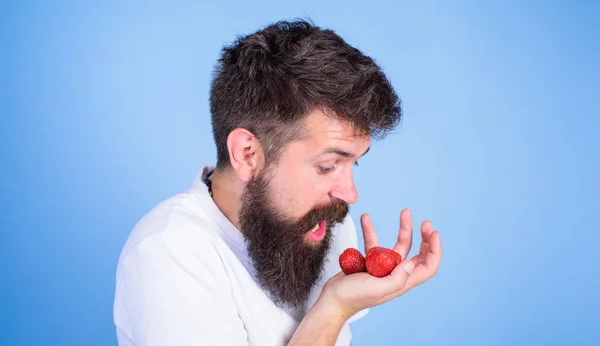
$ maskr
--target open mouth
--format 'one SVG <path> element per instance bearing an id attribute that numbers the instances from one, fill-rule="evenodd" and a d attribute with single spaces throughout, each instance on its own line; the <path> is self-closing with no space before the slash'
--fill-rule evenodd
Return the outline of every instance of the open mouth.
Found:
<path id="1" fill-rule="evenodd" d="M 306 233 L 305 238 L 306 238 L 312 242 L 318 242 L 322 241 L 325 237 L 327 231 L 326 230 L 326 224 L 325 220 L 322 220 L 315 224 L 313 228 Z"/>

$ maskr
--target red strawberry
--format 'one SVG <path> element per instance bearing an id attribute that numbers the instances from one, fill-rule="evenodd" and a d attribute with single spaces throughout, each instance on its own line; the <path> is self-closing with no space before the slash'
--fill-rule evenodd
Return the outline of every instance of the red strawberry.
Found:
<path id="1" fill-rule="evenodd" d="M 389 275 L 392 271 L 401 261 L 401 256 L 396 252 L 390 249 L 385 248 L 381 247 L 373 247 L 367 252 L 366 257 L 366 267 L 368 272 L 372 275 L 376 277 L 383 277 Z"/>
<path id="2" fill-rule="evenodd" d="M 348 248 L 340 255 L 339 259 L 339 263 L 342 270 L 346 275 L 352 274 L 358 272 L 366 272 L 366 267 L 365 260 L 364 256 L 360 252 L 360 251 L 354 248 Z"/>

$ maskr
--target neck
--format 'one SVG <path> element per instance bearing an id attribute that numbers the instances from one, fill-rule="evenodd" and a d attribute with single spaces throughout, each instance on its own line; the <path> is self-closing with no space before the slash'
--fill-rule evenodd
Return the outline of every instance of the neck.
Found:
<path id="1" fill-rule="evenodd" d="M 241 198 L 244 187 L 243 182 L 238 179 L 236 174 L 229 169 L 221 169 L 217 168 L 213 174 L 209 177 L 212 183 L 213 199 L 216 205 L 221 211 L 238 230 L 242 229 L 239 224 L 239 212 L 241 205 Z"/>

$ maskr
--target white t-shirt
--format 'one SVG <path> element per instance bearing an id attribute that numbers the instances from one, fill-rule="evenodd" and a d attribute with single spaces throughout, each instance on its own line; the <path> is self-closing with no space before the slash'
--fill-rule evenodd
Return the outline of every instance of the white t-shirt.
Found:
<path id="1" fill-rule="evenodd" d="M 199 174 L 191 188 L 163 201 L 140 220 L 131 233 L 122 251 L 117 268 L 114 316 L 119 346 L 251 345 L 255 346 L 286 345 L 308 309 L 315 303 L 325 282 L 340 270 L 338 259 L 340 252 L 349 247 L 358 247 L 355 226 L 350 216 L 334 230 L 331 249 L 326 259 L 323 273 L 305 305 L 300 311 L 286 311 L 276 306 L 256 283 L 253 265 L 248 255 L 242 234 L 222 213 L 214 203 Z M 365 315 L 369 309 L 359 312 L 346 322 L 339 335 L 336 345 L 349 345 L 351 341 L 350 323 Z"/>

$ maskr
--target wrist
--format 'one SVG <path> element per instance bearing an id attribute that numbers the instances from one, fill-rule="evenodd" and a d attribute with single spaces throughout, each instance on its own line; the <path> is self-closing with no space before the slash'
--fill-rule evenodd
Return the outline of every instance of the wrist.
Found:
<path id="1" fill-rule="evenodd" d="M 324 289 L 321 295 L 315 303 L 313 307 L 322 314 L 327 316 L 327 318 L 340 322 L 342 324 L 346 322 L 354 313 L 350 307 L 345 305 L 337 299 L 325 289 Z"/>
<path id="2" fill-rule="evenodd" d="M 339 333 L 347 319 L 343 313 L 339 309 L 332 301 L 321 296 L 310 309 L 304 317 L 288 344 L 288 346 L 330 346 L 335 344 L 338 337 Z"/>

